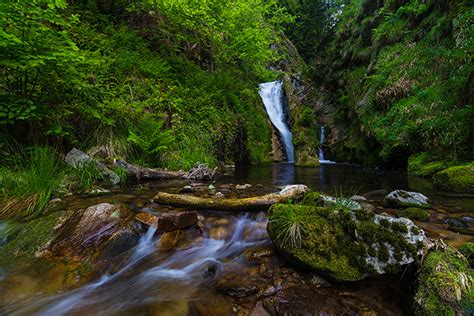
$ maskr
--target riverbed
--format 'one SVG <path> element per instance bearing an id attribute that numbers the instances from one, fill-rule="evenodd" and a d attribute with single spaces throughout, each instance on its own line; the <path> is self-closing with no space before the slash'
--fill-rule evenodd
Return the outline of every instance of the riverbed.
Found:
<path id="1" fill-rule="evenodd" d="M 277 254 L 266 232 L 267 213 L 223 212 L 197 211 L 202 221 L 202 228 L 195 227 L 164 236 L 156 234 L 152 228 L 144 228 L 138 245 L 98 268 L 59 260 L 22 260 L 21 256 L 12 259 L 13 264 L 0 261 L 0 315 L 111 315 L 228 315 L 309 314 L 330 315 L 334 314 L 389 315 L 409 314 L 413 288 L 409 284 L 411 272 L 409 268 L 403 276 L 385 276 L 348 284 L 334 284 L 311 272 L 295 269 Z M 229 184 L 252 184 L 251 188 L 229 192 L 234 196 L 252 196 L 277 191 L 279 186 L 300 183 L 308 185 L 311 189 L 343 196 L 367 194 L 369 201 L 375 206 L 376 212 L 396 214 L 395 210 L 381 208 L 380 201 L 386 192 L 396 189 L 407 189 L 423 193 L 431 199 L 434 205 L 429 222 L 415 222 L 424 229 L 429 237 L 442 238 L 455 247 L 465 242 L 474 241 L 474 236 L 452 231 L 444 221 L 449 218 L 460 219 L 470 225 L 474 210 L 474 197 L 435 190 L 430 181 L 407 178 L 406 174 L 394 172 L 379 173 L 352 165 L 330 164 L 314 168 L 295 166 L 291 164 L 265 164 L 257 166 L 238 166 L 212 184 L 216 189 L 209 192 L 209 183 L 202 183 L 197 194 L 206 195 L 225 190 Z M 57 209 L 78 209 L 104 202 L 126 204 L 135 212 L 163 213 L 173 209 L 150 201 L 158 191 L 177 193 L 189 181 L 161 181 L 129 184 L 125 187 L 112 189 L 110 193 L 96 197 L 74 196 L 63 199 Z"/>

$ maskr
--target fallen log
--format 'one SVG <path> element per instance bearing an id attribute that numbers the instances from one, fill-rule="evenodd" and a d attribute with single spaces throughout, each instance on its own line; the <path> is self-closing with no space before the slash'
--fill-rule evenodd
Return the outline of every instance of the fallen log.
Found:
<path id="1" fill-rule="evenodd" d="M 310 189 L 305 185 L 287 185 L 280 192 L 268 194 L 260 196 L 244 198 L 233 198 L 229 199 L 217 198 L 204 198 L 181 194 L 172 194 L 160 192 L 153 198 L 153 201 L 157 203 L 181 207 L 188 207 L 198 209 L 232 211 L 265 211 L 273 204 L 287 201 L 291 199 L 298 199 L 303 197 Z"/>
<path id="2" fill-rule="evenodd" d="M 116 160 L 114 163 L 115 166 L 124 168 L 126 170 L 127 174 L 130 178 L 134 178 L 137 180 L 162 180 L 187 179 L 188 173 L 181 171 L 173 171 L 162 169 L 157 169 L 159 168 L 154 169 L 137 166 L 131 164 L 123 160 Z"/>

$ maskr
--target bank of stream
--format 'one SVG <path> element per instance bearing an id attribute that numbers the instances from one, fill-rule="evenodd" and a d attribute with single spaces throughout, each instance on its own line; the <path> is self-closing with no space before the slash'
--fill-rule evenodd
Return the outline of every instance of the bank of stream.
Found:
<path id="1" fill-rule="evenodd" d="M 369 315 L 375 314 L 393 315 L 410 314 L 412 289 L 408 282 L 412 271 L 407 270 L 403 276 L 384 276 L 353 283 L 333 284 L 313 273 L 295 269 L 277 254 L 266 232 L 267 214 L 263 212 L 258 213 L 198 211 L 203 225 L 165 235 L 154 234 L 154 229 L 143 227 L 140 239 L 136 246 L 99 269 L 79 263 L 46 259 L 24 260 L 19 256 L 6 262 L 0 262 L 0 314 L 25 315 L 35 314 L 44 315 L 138 314 L 143 315 L 222 315 L 315 314 L 354 314 Z M 316 168 L 296 167 L 292 164 L 268 164 L 256 166 L 238 166 L 231 174 L 222 176 L 209 188 L 209 182 L 195 187 L 203 195 L 228 190 L 231 196 L 252 196 L 277 191 L 277 187 L 285 184 L 302 183 L 316 190 L 331 194 L 348 195 L 369 193 L 367 197 L 378 213 L 386 212 L 396 214 L 395 210 L 382 208 L 380 201 L 384 193 L 396 189 L 408 189 L 426 194 L 434 202 L 428 222 L 414 222 L 424 229 L 429 237 L 439 238 L 456 247 L 465 242 L 474 241 L 474 236 L 449 230 L 446 218 L 459 219 L 471 226 L 474 209 L 474 196 L 455 195 L 435 190 L 429 181 L 408 178 L 402 173 L 378 173 L 351 165 L 337 164 L 323 165 Z M 135 212 L 163 213 L 174 209 L 149 201 L 158 191 L 178 193 L 190 181 L 157 181 L 134 184 L 112 190 L 109 194 L 93 197 L 73 196 L 66 198 L 59 204 L 58 209 L 80 209 L 104 202 L 126 204 Z M 230 184 L 252 184 L 244 190 L 229 190 Z"/>

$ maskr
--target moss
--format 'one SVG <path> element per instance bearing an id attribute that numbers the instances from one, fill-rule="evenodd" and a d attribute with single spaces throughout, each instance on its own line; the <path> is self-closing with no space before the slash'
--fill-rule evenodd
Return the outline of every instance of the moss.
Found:
<path id="1" fill-rule="evenodd" d="M 424 209 L 419 208 L 415 207 L 409 207 L 401 212 L 402 216 L 411 219 L 415 219 L 421 221 L 427 221 L 429 218 L 429 212 Z"/>
<path id="2" fill-rule="evenodd" d="M 380 225 L 383 227 L 388 228 L 390 227 L 390 222 L 386 219 L 381 219 L 380 221 Z"/>
<path id="3" fill-rule="evenodd" d="M 395 231 L 397 231 L 403 233 L 408 233 L 408 229 L 407 226 L 401 223 L 397 222 L 393 222 L 392 224 L 391 222 L 391 228 Z"/>
<path id="4" fill-rule="evenodd" d="M 467 259 L 468 260 L 471 267 L 472 268 L 474 268 L 474 242 L 468 242 L 461 247 L 459 248 L 459 252 L 463 254 Z"/>
<path id="5" fill-rule="evenodd" d="M 434 178 L 434 185 L 443 190 L 456 192 L 463 193 L 474 193 L 474 163 L 470 163 L 465 165 L 451 167 L 442 171 L 437 173 Z"/>
<path id="6" fill-rule="evenodd" d="M 411 228 L 411 232 L 415 235 L 419 235 L 421 232 L 421 231 L 418 227 L 414 226 Z"/>
<path id="7" fill-rule="evenodd" d="M 8 262 L 12 257 L 19 256 L 33 257 L 36 251 L 40 249 L 44 245 L 53 238 L 53 230 L 59 218 L 63 213 L 61 212 L 57 212 L 47 216 L 39 218 L 29 222 L 22 224 L 16 233 L 16 237 L 0 248 L 0 262 Z"/>
<path id="8" fill-rule="evenodd" d="M 307 193 L 301 203 L 302 205 L 311 206 L 323 206 L 322 194 L 319 192 L 311 192 Z"/>
<path id="9" fill-rule="evenodd" d="M 468 262 L 463 256 L 459 256 L 455 251 L 450 249 L 443 251 L 440 250 L 429 253 L 422 266 L 420 274 L 418 278 L 418 286 L 415 298 L 415 313 L 419 315 L 449 315 L 462 314 L 469 315 L 474 312 L 474 298 L 473 283 L 474 273 L 469 268 Z"/>
<path id="10" fill-rule="evenodd" d="M 413 176 L 431 178 L 438 172 L 449 167 L 451 163 L 447 162 L 438 160 L 436 157 L 432 157 L 429 153 L 421 153 L 414 155 L 410 156 L 408 163 L 408 175 Z"/>
<path id="11" fill-rule="evenodd" d="M 374 217 L 374 213 L 370 211 L 367 211 L 363 209 L 358 209 L 354 210 L 354 212 L 355 215 L 358 220 L 368 220 L 373 218 Z"/>
<path id="12" fill-rule="evenodd" d="M 375 268 L 369 266 L 366 260 L 368 255 L 382 262 L 387 262 L 391 259 L 389 245 L 397 252 L 399 258 L 403 258 L 404 255 L 414 257 L 416 253 L 416 246 L 407 242 L 399 231 L 403 227 L 407 230 L 406 226 L 402 225 L 395 231 L 374 222 L 374 215 L 368 216 L 364 213 L 358 220 L 353 220 L 354 212 L 341 212 L 328 207 L 305 205 L 295 205 L 275 204 L 270 208 L 269 217 L 268 232 L 273 241 L 282 254 L 292 262 L 302 266 L 310 268 L 335 281 L 353 281 L 362 279 L 368 274 L 374 273 Z M 301 247 L 293 247 L 285 242 L 282 236 L 287 221 L 281 219 L 291 213 L 300 215 L 304 225 L 304 235 L 302 239 Z M 314 200 L 313 198 L 305 202 L 312 204 Z M 312 197 L 318 197 L 317 193 Z"/>

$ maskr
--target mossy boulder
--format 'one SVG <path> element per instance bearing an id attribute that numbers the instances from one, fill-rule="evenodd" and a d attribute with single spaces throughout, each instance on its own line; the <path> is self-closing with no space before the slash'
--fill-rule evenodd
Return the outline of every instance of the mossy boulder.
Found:
<path id="1" fill-rule="evenodd" d="M 456 192 L 461 193 L 474 193 L 474 162 L 466 165 L 450 167 L 442 171 L 437 173 L 434 177 L 434 185 L 443 190 Z"/>
<path id="2" fill-rule="evenodd" d="M 468 260 L 471 267 L 472 268 L 474 268 L 474 242 L 469 242 L 465 244 L 459 249 L 459 252 L 463 254 Z"/>
<path id="3" fill-rule="evenodd" d="M 269 214 L 268 232 L 277 249 L 292 263 L 303 268 L 308 268 L 334 281 L 357 281 L 371 275 L 376 275 L 386 273 L 398 273 L 404 265 L 412 263 L 421 255 L 425 239 L 423 231 L 414 225 L 409 219 L 403 218 L 398 219 L 386 216 L 379 216 L 361 209 L 352 211 L 312 205 L 304 204 L 276 204 L 271 207 Z"/>
<path id="4" fill-rule="evenodd" d="M 430 215 L 428 211 L 424 209 L 414 207 L 410 207 L 406 209 L 401 211 L 400 214 L 403 218 L 404 217 L 421 221 L 428 221 Z"/>
<path id="5" fill-rule="evenodd" d="M 474 314 L 474 290 L 473 286 L 474 278 L 474 272 L 469 266 L 468 260 L 459 253 L 451 249 L 445 250 L 438 250 L 430 252 L 423 262 L 418 280 L 418 286 L 415 298 L 415 314 L 420 315 L 470 315 Z"/>
<path id="6" fill-rule="evenodd" d="M 382 201 L 382 205 L 386 207 L 399 208 L 405 208 L 414 207 L 426 209 L 431 207 L 430 200 L 426 196 L 422 194 L 417 192 L 413 192 L 402 190 L 395 190 L 386 195 Z"/>
<path id="7" fill-rule="evenodd" d="M 436 173 L 445 169 L 451 165 L 448 162 L 442 161 L 433 157 L 427 153 L 420 153 L 410 156 L 408 163 L 408 175 L 413 176 L 420 177 L 429 178 L 433 177 Z"/>

